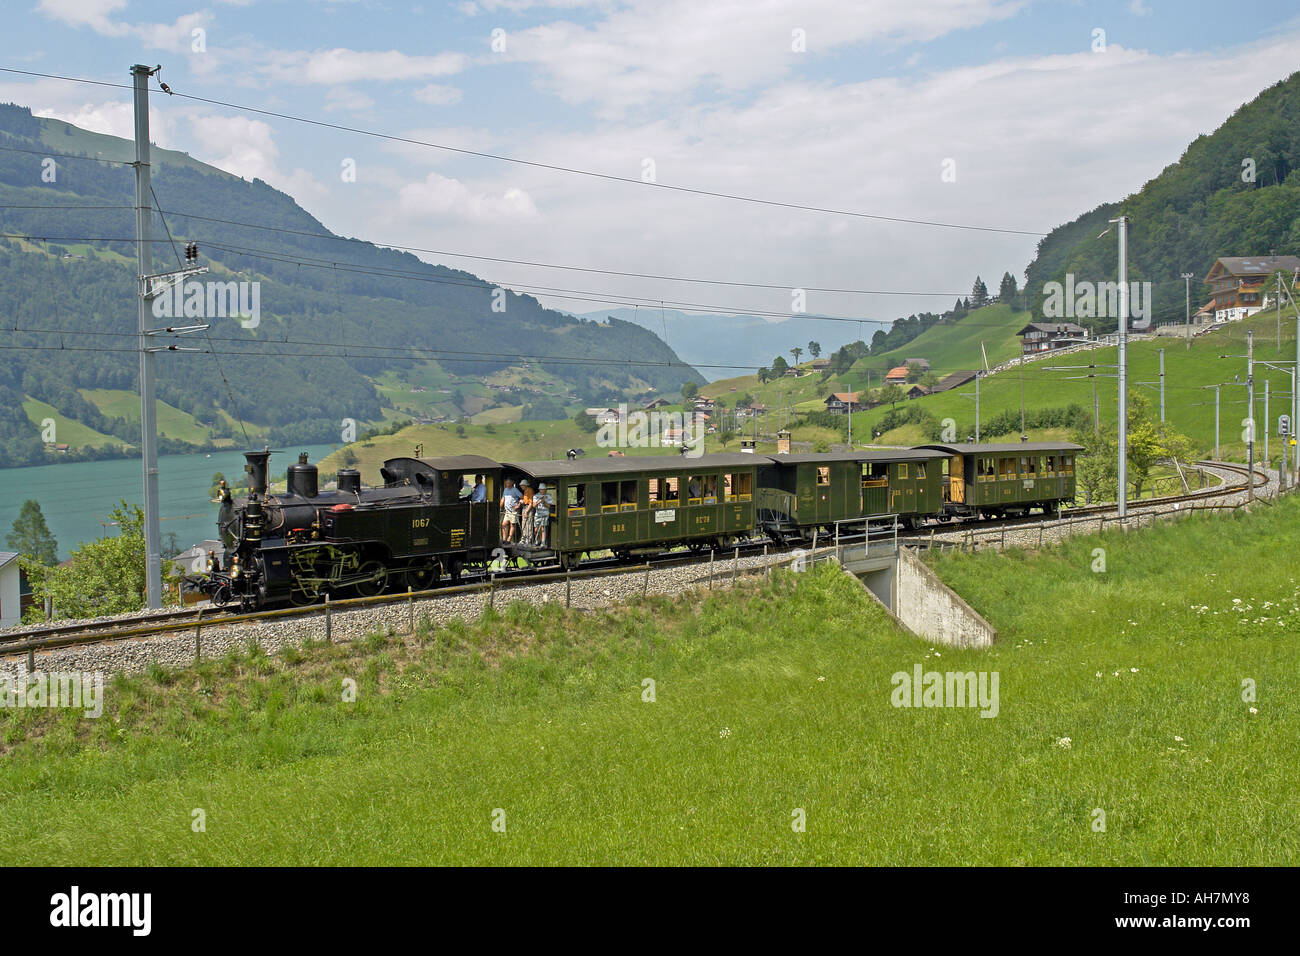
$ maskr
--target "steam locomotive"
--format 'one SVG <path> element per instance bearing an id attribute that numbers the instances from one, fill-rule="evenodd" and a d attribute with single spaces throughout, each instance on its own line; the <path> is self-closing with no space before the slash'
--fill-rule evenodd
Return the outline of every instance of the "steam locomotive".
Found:
<path id="1" fill-rule="evenodd" d="M 490 558 L 489 544 L 497 544 L 496 502 L 471 502 L 461 497 L 461 471 L 486 466 L 500 468 L 490 460 L 468 455 L 442 461 L 458 469 L 435 468 L 420 459 L 393 459 L 382 470 L 385 487 L 362 489 L 360 471 L 350 468 L 339 469 L 336 491 L 320 491 L 318 468 L 303 454 L 288 468 L 285 494 L 268 492 L 269 450 L 245 452 L 248 494 L 236 499 L 223 481 L 217 525 L 224 552 L 209 554 L 207 574 L 190 576 L 187 582 L 220 607 L 235 601 L 245 610 L 286 603 L 305 606 L 326 596 L 372 596 L 397 585 L 422 590 L 435 586 L 444 575 L 458 580 L 465 565 L 484 565 Z"/>

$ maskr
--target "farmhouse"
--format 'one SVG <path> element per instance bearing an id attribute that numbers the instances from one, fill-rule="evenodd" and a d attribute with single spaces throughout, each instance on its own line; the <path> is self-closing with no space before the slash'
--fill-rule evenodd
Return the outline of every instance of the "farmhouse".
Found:
<path id="1" fill-rule="evenodd" d="M 929 391 L 933 394 L 953 389 L 972 381 L 977 377 L 978 371 L 970 370 L 953 372 L 938 381 Z"/>
<path id="2" fill-rule="evenodd" d="M 1031 354 L 1063 348 L 1076 343 L 1068 340 L 1088 337 L 1086 330 L 1076 324 L 1069 322 L 1045 322 L 1043 323 L 1029 323 L 1017 333 L 1022 339 L 1022 354 Z"/>
<path id="3" fill-rule="evenodd" d="M 900 384 L 905 383 L 910 369 L 905 365 L 901 365 L 889 370 L 885 377 L 884 382 L 886 385 L 891 384 Z"/>
<path id="4" fill-rule="evenodd" d="M 825 399 L 826 411 L 843 414 L 852 411 L 858 411 L 862 407 L 859 401 L 859 392 L 844 392 L 840 393 L 834 393 Z"/>
<path id="5" fill-rule="evenodd" d="M 1292 291 L 1300 291 L 1300 256 L 1286 255 L 1258 257 L 1222 257 L 1216 260 L 1203 281 L 1210 287 L 1215 322 L 1238 321 L 1263 309 L 1265 295 L 1270 291 L 1266 286 L 1269 278 L 1275 271 L 1283 271 L 1291 276 Z"/>

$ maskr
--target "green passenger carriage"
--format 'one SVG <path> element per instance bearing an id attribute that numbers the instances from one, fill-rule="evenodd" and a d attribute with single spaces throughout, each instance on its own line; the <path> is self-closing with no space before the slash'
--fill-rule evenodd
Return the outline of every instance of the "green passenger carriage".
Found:
<path id="1" fill-rule="evenodd" d="M 781 454 L 765 456 L 766 462 L 759 470 L 760 522 L 766 530 L 781 539 L 802 537 L 805 529 L 833 526 L 835 522 L 896 513 L 907 526 L 918 525 L 924 516 L 939 511 L 942 499 L 943 451 L 900 449 L 865 450 L 827 454 Z"/>
<path id="2" fill-rule="evenodd" d="M 754 528 L 754 493 L 760 457 L 750 454 L 714 454 L 695 457 L 669 456 L 618 457 L 587 461 L 571 460 L 504 463 L 503 478 L 527 478 L 534 488 L 544 481 L 555 504 L 549 528 L 549 549 L 514 548 L 525 557 L 542 549 L 556 553 L 564 567 L 575 564 L 583 551 L 611 550 L 619 557 L 656 552 L 666 545 L 687 544 L 693 548 L 720 547 L 749 536 Z"/>
<path id="3" fill-rule="evenodd" d="M 943 510 L 946 515 L 987 515 L 1026 514 L 1033 508 L 1040 508 L 1046 513 L 1057 513 L 1062 503 L 1072 503 L 1075 498 L 1075 458 L 1084 448 L 1069 441 L 993 444 L 943 444 L 924 446 L 950 454 L 948 479 L 944 486 Z"/>

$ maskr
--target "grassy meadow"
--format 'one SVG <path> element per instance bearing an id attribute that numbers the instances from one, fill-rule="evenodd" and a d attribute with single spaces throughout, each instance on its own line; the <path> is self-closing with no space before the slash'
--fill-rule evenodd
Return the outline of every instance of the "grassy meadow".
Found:
<path id="1" fill-rule="evenodd" d="M 7 864 L 1121 864 L 1294 864 L 1300 857 L 1300 813 L 1294 800 L 1300 708 L 1293 692 L 1300 597 L 1292 558 L 1300 501 L 1290 500 L 1248 516 L 1198 518 L 1154 530 L 1079 539 L 1047 552 L 944 556 L 936 569 L 1000 630 L 997 644 L 986 652 L 937 648 L 899 631 L 853 580 L 830 568 L 741 582 L 737 590 L 646 599 L 587 615 L 514 603 L 483 620 L 269 657 L 253 651 L 182 671 L 123 679 L 107 689 L 103 718 L 20 710 L 0 712 L 5 753 L 0 768 L 0 860 Z M 919 664 L 928 669 L 999 673 L 999 714 L 990 720 L 971 708 L 894 708 L 891 676 Z M 344 678 L 357 681 L 356 702 L 341 700 Z M 1242 700 L 1246 679 L 1255 681 L 1255 701 Z M 204 832 L 194 832 L 195 809 L 204 811 Z M 1092 570 L 1104 548 L 1105 572 Z M 792 828 L 802 810 L 807 831 Z"/>

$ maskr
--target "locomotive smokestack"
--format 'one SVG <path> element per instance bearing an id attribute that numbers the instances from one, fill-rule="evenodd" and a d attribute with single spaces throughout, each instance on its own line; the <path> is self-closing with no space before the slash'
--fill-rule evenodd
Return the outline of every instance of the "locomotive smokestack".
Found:
<path id="1" fill-rule="evenodd" d="M 245 470 L 249 477 L 249 489 L 252 494 L 263 495 L 267 492 L 268 466 L 270 450 L 265 448 L 261 451 L 244 453 L 246 460 Z"/>

